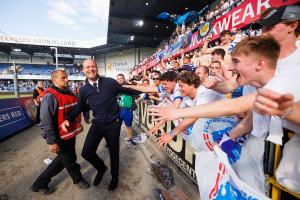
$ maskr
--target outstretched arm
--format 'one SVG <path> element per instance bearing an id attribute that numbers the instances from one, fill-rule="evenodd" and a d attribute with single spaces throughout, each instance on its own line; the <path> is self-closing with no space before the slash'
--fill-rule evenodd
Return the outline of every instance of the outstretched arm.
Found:
<path id="1" fill-rule="evenodd" d="M 66 120 L 71 121 L 69 122 L 74 122 L 77 117 L 83 110 L 84 109 L 86 108 L 86 104 L 87 100 L 84 94 L 84 90 L 82 89 L 80 89 L 78 97 L 78 100 L 76 105 L 73 111 L 67 116 Z"/>
<path id="2" fill-rule="evenodd" d="M 173 134 L 165 133 L 162 134 L 157 140 L 158 145 L 161 147 L 162 147 L 169 143 L 174 137 L 178 135 L 184 131 L 191 125 L 196 122 L 196 120 L 199 118 L 185 118 L 184 120 L 179 123 L 179 125 L 172 130 Z"/>
<path id="3" fill-rule="evenodd" d="M 128 88 L 132 89 L 145 93 L 157 93 L 159 92 L 157 88 L 158 87 L 148 87 L 137 85 L 124 85 L 123 88 Z"/>
<path id="4" fill-rule="evenodd" d="M 196 117 L 210 118 L 223 116 L 227 116 L 244 112 L 246 112 L 252 109 L 255 99 L 256 93 L 252 93 L 238 98 L 221 100 L 205 104 L 192 107 L 179 109 L 175 109 L 170 106 L 164 107 L 157 106 L 153 106 L 149 109 L 150 115 L 158 117 L 157 120 L 173 120 L 181 118 Z"/>
<path id="5" fill-rule="evenodd" d="M 229 133 L 229 137 L 233 140 L 234 140 L 238 137 L 242 136 L 247 133 L 248 133 L 252 130 L 253 122 L 252 113 L 250 110 L 243 119 L 239 122 L 237 126 L 232 129 Z"/>

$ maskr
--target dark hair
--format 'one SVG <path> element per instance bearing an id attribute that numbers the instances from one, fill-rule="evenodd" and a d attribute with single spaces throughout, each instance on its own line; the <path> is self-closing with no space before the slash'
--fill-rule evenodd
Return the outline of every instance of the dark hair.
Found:
<path id="1" fill-rule="evenodd" d="M 269 67 L 276 67 L 276 66 L 280 51 L 280 46 L 273 37 L 269 36 L 262 35 L 260 36 L 254 36 L 243 39 L 242 41 L 237 44 L 231 53 L 231 56 L 239 55 L 243 55 L 242 54 L 246 56 L 250 55 L 254 55 L 259 58 L 266 58 L 268 63 Z"/>
<path id="2" fill-rule="evenodd" d="M 221 62 L 219 61 L 213 61 L 210 65 L 214 63 L 217 63 L 221 65 L 222 66 Z"/>
<path id="3" fill-rule="evenodd" d="M 209 71 L 209 68 L 206 66 L 200 66 L 198 67 L 197 67 L 195 71 L 199 68 L 203 68 L 206 74 L 207 73 L 208 75 Z"/>
<path id="4" fill-rule="evenodd" d="M 158 73 L 156 74 L 161 75 L 161 72 L 157 70 L 152 70 L 151 73 Z"/>
<path id="5" fill-rule="evenodd" d="M 124 74 L 121 73 L 116 76 L 123 76 L 121 77 L 125 78 Z"/>
<path id="6" fill-rule="evenodd" d="M 198 88 L 201 82 L 199 76 L 197 75 L 193 72 L 190 72 L 188 71 L 183 73 L 178 76 L 177 80 L 187 84 L 190 85 L 194 84 L 195 88 Z"/>
<path id="7" fill-rule="evenodd" d="M 220 37 L 222 37 L 226 35 L 229 35 L 230 31 L 228 30 L 224 30 L 220 33 Z"/>
<path id="8" fill-rule="evenodd" d="M 177 60 L 173 62 L 175 63 L 174 64 L 176 63 L 180 65 L 180 64 Z"/>
<path id="9" fill-rule="evenodd" d="M 177 75 L 174 71 L 170 71 L 166 72 L 161 75 L 159 80 L 162 81 L 176 81 Z"/>
<path id="10" fill-rule="evenodd" d="M 144 79 L 143 78 L 142 83 L 147 82 L 148 82 L 148 85 L 150 83 L 148 79 Z"/>
<path id="11" fill-rule="evenodd" d="M 221 55 L 222 59 L 224 59 L 226 53 L 224 49 L 220 48 L 218 48 L 214 50 L 211 54 L 213 55 L 218 54 L 216 55 Z"/>

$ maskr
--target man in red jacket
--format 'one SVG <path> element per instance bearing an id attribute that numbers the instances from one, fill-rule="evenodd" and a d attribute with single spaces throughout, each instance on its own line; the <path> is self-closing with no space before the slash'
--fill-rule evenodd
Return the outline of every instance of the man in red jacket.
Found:
<path id="1" fill-rule="evenodd" d="M 47 168 L 36 180 L 31 187 L 32 192 L 41 192 L 46 195 L 54 192 L 54 188 L 49 188 L 48 185 L 53 177 L 66 168 L 73 181 L 79 188 L 84 189 L 89 188 L 90 185 L 84 179 L 80 171 L 80 166 L 76 163 L 75 136 L 84 130 L 83 129 L 79 115 L 74 122 L 72 122 L 66 132 L 60 128 L 61 123 L 65 120 L 65 118 L 73 109 L 77 103 L 77 98 L 68 88 L 68 76 L 64 70 L 56 70 L 52 72 L 51 77 L 53 84 L 50 88 L 46 89 L 41 104 L 41 120 L 40 124 L 42 136 L 44 137 L 49 147 L 51 153 L 56 153 L 57 155 L 53 161 Z"/>

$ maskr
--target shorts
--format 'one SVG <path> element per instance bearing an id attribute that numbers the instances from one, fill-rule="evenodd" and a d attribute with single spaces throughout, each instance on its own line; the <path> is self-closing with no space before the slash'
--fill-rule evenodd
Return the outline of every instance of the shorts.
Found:
<path id="1" fill-rule="evenodd" d="M 132 127 L 133 117 L 133 111 L 130 110 L 132 109 L 126 108 L 121 108 L 120 111 L 120 120 L 122 124 L 123 120 L 127 128 L 128 127 Z"/>

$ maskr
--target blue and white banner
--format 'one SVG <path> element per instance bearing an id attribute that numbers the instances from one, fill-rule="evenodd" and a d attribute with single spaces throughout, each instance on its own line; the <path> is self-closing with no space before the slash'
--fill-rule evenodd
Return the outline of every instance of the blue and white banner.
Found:
<path id="1" fill-rule="evenodd" d="M 2 99 L 0 101 L 0 140 L 1 140 L 19 131 L 32 125 L 35 118 L 36 113 L 36 109 L 32 99 L 31 97 L 22 97 L 24 98 Z"/>

